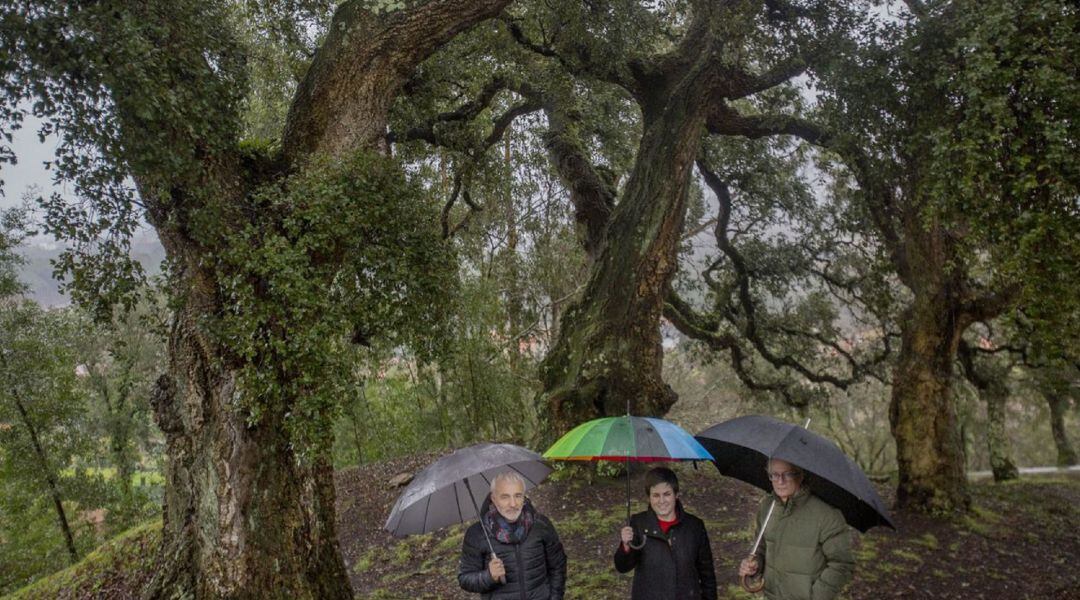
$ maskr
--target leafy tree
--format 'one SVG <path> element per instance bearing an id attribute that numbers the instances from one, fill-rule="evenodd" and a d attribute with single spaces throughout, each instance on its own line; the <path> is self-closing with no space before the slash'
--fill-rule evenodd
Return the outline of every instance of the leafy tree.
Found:
<path id="1" fill-rule="evenodd" d="M 161 320 L 164 307 L 155 304 L 156 295 L 151 295 L 131 311 L 117 313 L 110 323 L 100 324 L 88 332 L 80 353 L 83 357 L 82 368 L 91 390 L 93 419 L 100 424 L 98 431 L 106 443 L 110 464 L 116 471 L 114 480 L 117 484 L 120 500 L 116 517 L 124 524 L 130 525 L 143 514 L 146 498 L 137 493 L 133 481 L 137 465 L 147 453 L 147 445 L 153 429 L 150 416 L 150 394 L 155 380 L 162 374 L 160 369 L 165 352 L 161 337 L 164 330 Z"/>
<path id="2" fill-rule="evenodd" d="M 821 103 L 815 122 L 780 113 L 746 114 L 736 119 L 749 137 L 773 134 L 795 135 L 838 154 L 853 176 L 852 192 L 872 224 L 884 257 L 903 285 L 905 307 L 899 317 L 901 345 L 892 378 L 891 429 L 896 440 L 900 479 L 897 499 L 902 506 L 945 512 L 968 506 L 962 447 L 951 392 L 957 351 L 963 332 L 974 323 L 991 318 L 1020 303 L 1041 315 L 1075 315 L 1075 293 L 1064 291 L 1072 279 L 1062 276 L 1077 257 L 1075 200 L 1078 182 L 1075 162 L 1065 158 L 1076 135 L 1073 115 L 1080 96 L 1070 59 L 1080 39 L 1075 33 L 1076 10 L 1066 3 L 1034 0 L 1026 3 L 908 2 L 910 13 L 896 20 L 869 21 L 861 34 L 838 46 L 815 73 Z M 1074 339 L 1077 333 L 1070 328 L 1059 333 Z"/>
<path id="3" fill-rule="evenodd" d="M 909 3 L 914 18 L 886 29 L 822 79 L 831 91 L 824 108 L 840 138 L 836 145 L 855 144 L 862 152 L 847 154 L 887 254 L 911 297 L 901 321 L 901 350 L 893 381 L 893 401 L 890 415 L 900 466 L 899 504 L 931 510 L 947 510 L 968 505 L 963 464 L 950 394 L 953 366 L 963 332 L 973 323 L 993 317 L 1018 302 L 1040 304 L 1048 286 L 1061 287 L 1060 267 L 1075 260 L 1075 200 L 1079 182 L 1074 162 L 1063 158 L 1076 132 L 1069 116 L 1080 101 L 1080 91 L 1068 63 L 1080 40 L 1068 23 L 1076 23 L 1076 10 L 1065 3 L 1036 1 L 1025 3 Z"/>
<path id="4" fill-rule="evenodd" d="M 351 597 L 335 535 L 329 453 L 331 422 L 350 369 L 342 347 L 380 337 L 422 347 L 438 325 L 440 300 L 452 291 L 453 257 L 432 229 L 438 218 L 424 190 L 408 178 L 396 162 L 380 153 L 389 107 L 416 66 L 453 36 L 500 11 L 509 0 L 445 0 L 402 4 L 346 2 L 332 9 L 327 2 L 166 2 L 73 4 L 47 1 L 0 4 L 4 133 L 17 126 L 28 106 L 60 140 L 54 172 L 71 185 L 76 201 L 56 195 L 45 202 L 49 230 L 74 243 L 61 262 L 76 300 L 98 306 L 97 316 L 108 319 L 113 302 L 131 302 L 142 273 L 127 255 L 130 234 L 144 218 L 157 232 L 169 261 L 169 299 L 175 315 L 169 334 L 168 376 L 159 379 L 153 393 L 154 416 L 167 442 L 164 542 L 150 596 Z M 258 87 L 269 101 L 279 92 L 293 92 L 277 142 L 242 140 L 253 73 L 246 61 L 251 45 L 269 37 L 307 61 L 300 81 Z M 250 27 L 254 14 L 267 27 Z"/>

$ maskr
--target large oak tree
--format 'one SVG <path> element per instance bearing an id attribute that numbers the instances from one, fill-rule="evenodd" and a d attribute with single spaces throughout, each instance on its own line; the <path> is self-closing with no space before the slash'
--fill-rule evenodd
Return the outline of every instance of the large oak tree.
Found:
<path id="1" fill-rule="evenodd" d="M 143 219 L 154 228 L 167 253 L 173 310 L 166 372 L 157 382 L 152 405 L 167 442 L 164 542 L 150 597 L 352 598 L 335 533 L 333 480 L 326 448 L 341 370 L 339 345 L 409 330 L 445 290 L 449 256 L 436 234 L 437 213 L 394 163 L 381 155 L 389 108 L 415 67 L 458 33 L 499 13 L 510 0 L 438 0 L 379 11 L 380 4 L 353 0 L 335 7 L 329 2 L 5 2 L 0 7 L 4 132 L 10 132 L 29 111 L 44 120 L 43 134 L 58 139 L 57 176 L 69 182 L 76 198 L 55 197 L 45 202 L 49 228 L 72 243 L 60 268 L 70 273 L 76 298 L 106 306 L 129 297 L 139 270 L 127 256 L 127 240 Z M 292 49 L 302 78 L 292 87 L 287 117 L 275 144 L 242 139 L 246 109 L 260 104 L 250 85 L 258 46 L 276 41 Z M 306 49 L 299 41 L 318 33 Z"/>

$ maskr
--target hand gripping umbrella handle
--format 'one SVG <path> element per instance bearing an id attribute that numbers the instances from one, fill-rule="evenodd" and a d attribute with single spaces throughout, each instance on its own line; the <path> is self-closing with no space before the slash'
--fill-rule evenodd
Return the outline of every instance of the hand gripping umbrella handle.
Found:
<path id="1" fill-rule="evenodd" d="M 744 576 L 746 575 L 740 577 L 740 582 L 744 590 L 750 593 L 757 593 L 763 590 L 764 586 L 764 576 L 760 574 L 752 577 Z"/>
<path id="2" fill-rule="evenodd" d="M 740 583 L 745 590 L 751 593 L 756 593 L 761 591 L 764 587 L 764 573 L 760 573 L 751 577 L 744 575 L 740 577 Z M 756 560 L 756 553 L 761 541 L 776 504 L 774 499 L 762 524 L 756 540 L 748 558 Z"/>

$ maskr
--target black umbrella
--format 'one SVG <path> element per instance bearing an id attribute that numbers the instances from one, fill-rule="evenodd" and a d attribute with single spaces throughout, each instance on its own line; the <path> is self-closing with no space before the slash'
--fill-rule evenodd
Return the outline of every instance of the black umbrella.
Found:
<path id="1" fill-rule="evenodd" d="M 426 533 L 452 524 L 465 522 L 479 517 L 479 506 L 488 495 L 492 478 L 499 473 L 508 470 L 517 471 L 525 481 L 526 489 L 533 488 L 553 470 L 542 462 L 539 454 L 516 445 L 483 443 L 460 449 L 439 459 L 417 474 L 398 498 L 390 513 L 384 528 L 395 536 Z"/>
<path id="2" fill-rule="evenodd" d="M 722 474 L 739 479 L 767 491 L 773 490 L 766 471 L 767 462 L 770 458 L 783 460 L 802 469 L 812 476 L 807 485 L 816 496 L 842 512 L 847 523 L 862 532 L 879 525 L 895 528 L 882 501 L 861 469 L 832 442 L 804 428 L 768 416 L 752 415 L 732 419 L 713 426 L 700 433 L 696 438 L 713 456 L 715 465 Z"/>

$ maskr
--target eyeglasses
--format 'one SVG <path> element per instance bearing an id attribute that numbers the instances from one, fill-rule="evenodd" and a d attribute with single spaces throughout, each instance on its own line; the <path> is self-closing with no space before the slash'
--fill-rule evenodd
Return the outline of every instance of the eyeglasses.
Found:
<path id="1" fill-rule="evenodd" d="M 772 481 L 787 481 L 794 480 L 796 477 L 801 476 L 801 472 L 797 471 L 787 471 L 778 473 L 770 472 L 768 474 L 768 478 Z"/>

